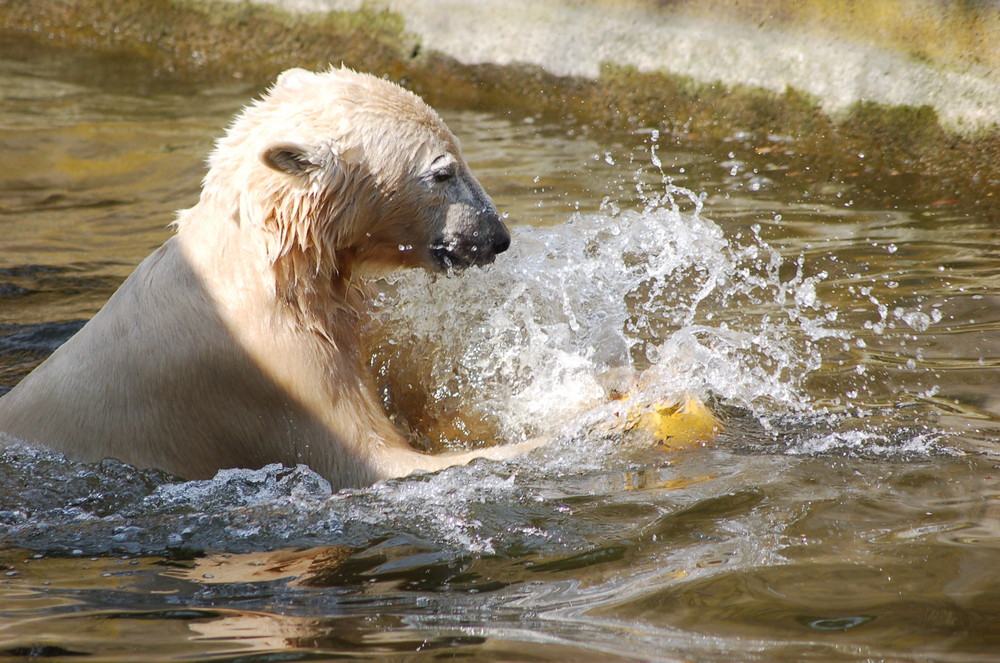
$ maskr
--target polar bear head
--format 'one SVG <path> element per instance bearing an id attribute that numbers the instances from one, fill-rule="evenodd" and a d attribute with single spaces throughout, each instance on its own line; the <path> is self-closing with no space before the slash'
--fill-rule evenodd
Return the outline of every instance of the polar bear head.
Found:
<path id="1" fill-rule="evenodd" d="M 509 246 L 510 236 L 495 207 L 462 158 L 460 144 L 435 111 L 415 95 L 386 80 L 342 68 L 319 73 L 295 69 L 284 72 L 266 95 L 240 113 L 209 159 L 203 197 L 227 198 L 234 210 L 232 216 L 248 233 L 261 237 L 261 245 L 277 275 L 279 289 L 302 288 L 304 280 L 352 280 L 355 275 L 371 275 L 413 265 L 439 271 L 489 263 Z"/>

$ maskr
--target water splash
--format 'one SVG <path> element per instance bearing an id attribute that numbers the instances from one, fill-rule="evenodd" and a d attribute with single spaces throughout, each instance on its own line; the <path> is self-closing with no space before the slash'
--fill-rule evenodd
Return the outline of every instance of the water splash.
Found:
<path id="1" fill-rule="evenodd" d="M 469 442 L 446 438 L 457 430 L 482 432 L 481 421 L 494 421 L 498 436 L 508 441 L 555 434 L 583 412 L 604 402 L 619 385 L 605 378 L 643 371 L 641 383 L 650 398 L 667 398 L 684 393 L 713 394 L 740 405 L 762 410 L 807 408 L 809 403 L 801 388 L 805 376 L 820 366 L 822 341 L 846 335 L 827 326 L 832 317 L 816 295 L 816 286 L 825 274 L 806 275 L 801 261 L 791 266 L 754 231 L 750 237 L 727 238 L 719 226 L 701 215 L 701 199 L 686 189 L 668 185 L 640 211 L 607 209 L 599 214 L 577 214 L 558 227 L 515 227 L 513 247 L 497 264 L 450 280 L 412 271 L 393 278 L 377 302 L 376 323 L 388 333 L 374 362 L 389 398 L 406 401 L 396 375 L 406 375 L 409 387 L 424 379 L 429 395 L 419 399 L 425 421 L 463 420 L 446 431 L 426 427 L 420 433 L 438 442 Z M 681 212 L 678 199 L 694 208 L 689 214 Z"/>

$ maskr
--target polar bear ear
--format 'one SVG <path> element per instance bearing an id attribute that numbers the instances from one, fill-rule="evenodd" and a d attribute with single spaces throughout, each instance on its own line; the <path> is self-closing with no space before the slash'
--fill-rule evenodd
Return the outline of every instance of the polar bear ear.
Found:
<path id="1" fill-rule="evenodd" d="M 321 168 L 322 164 L 317 162 L 312 155 L 312 150 L 302 145 L 291 143 L 281 143 L 269 147 L 260 155 L 263 163 L 274 170 L 295 176 L 301 176 Z"/>
<path id="2" fill-rule="evenodd" d="M 291 90 L 301 89 L 308 83 L 316 78 L 316 73 L 299 68 L 292 68 L 281 73 L 275 81 L 274 88 L 283 88 Z"/>

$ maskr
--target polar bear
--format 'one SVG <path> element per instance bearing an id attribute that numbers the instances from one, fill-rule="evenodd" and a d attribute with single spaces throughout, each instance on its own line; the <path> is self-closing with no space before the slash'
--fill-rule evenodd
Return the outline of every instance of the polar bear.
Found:
<path id="1" fill-rule="evenodd" d="M 140 467 L 156 467 L 187 478 L 206 478 L 223 468 L 305 463 L 328 479 L 335 488 L 359 486 L 418 470 L 434 470 L 481 456 L 503 458 L 535 446 L 537 442 L 434 456 L 415 452 L 388 419 L 375 393 L 360 340 L 368 279 L 405 266 L 441 271 L 488 264 L 509 246 L 510 236 L 494 205 L 463 161 L 459 143 L 436 113 L 417 96 L 388 81 L 340 67 L 319 74 L 297 69 L 285 72 L 262 98 L 245 108 L 214 147 L 198 204 L 177 214 L 175 234 L 141 264 L 91 321 L 0 400 L 0 429 L 11 439 L 50 448 L 85 462 L 113 457 Z"/>

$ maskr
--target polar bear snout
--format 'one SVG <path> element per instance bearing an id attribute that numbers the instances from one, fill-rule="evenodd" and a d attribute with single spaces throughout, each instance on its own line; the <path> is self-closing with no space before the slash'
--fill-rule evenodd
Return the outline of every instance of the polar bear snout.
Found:
<path id="1" fill-rule="evenodd" d="M 458 175 L 454 177 L 449 188 L 450 203 L 444 216 L 444 224 L 439 236 L 433 238 L 430 248 L 432 258 L 440 269 L 461 269 L 475 265 L 486 265 L 492 263 L 497 255 L 507 250 L 511 242 L 511 236 L 492 200 L 463 163 Z"/>
<path id="2" fill-rule="evenodd" d="M 462 269 L 475 265 L 480 266 L 492 263 L 497 255 L 507 250 L 510 244 L 510 236 L 503 227 L 503 236 L 497 237 L 487 242 L 468 241 L 464 238 L 454 237 L 444 239 L 431 245 L 431 254 L 439 267 L 446 270 L 451 269 Z"/>
<path id="3" fill-rule="evenodd" d="M 430 245 L 430 252 L 434 260 L 441 269 L 462 269 L 475 265 L 480 266 L 492 263 L 498 254 L 502 253 L 509 248 L 511 240 L 510 233 L 491 204 L 490 206 L 467 215 L 473 219 L 462 218 L 460 223 L 449 223 L 443 235 Z M 456 228 L 449 231 L 448 227 Z"/>

